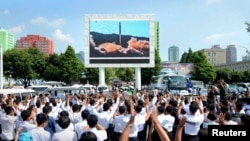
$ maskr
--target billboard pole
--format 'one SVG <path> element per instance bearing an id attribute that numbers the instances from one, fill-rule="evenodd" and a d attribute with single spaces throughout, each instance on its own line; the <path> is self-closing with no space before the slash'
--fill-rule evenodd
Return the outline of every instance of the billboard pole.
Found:
<path id="1" fill-rule="evenodd" d="M 100 67 L 99 70 L 99 85 L 105 85 L 105 68 L 104 67 Z"/>
<path id="2" fill-rule="evenodd" d="M 141 68 L 135 68 L 135 87 L 139 90 L 141 90 Z"/>
<path id="3" fill-rule="evenodd" d="M 0 59 L 0 89 L 3 89 L 3 53 L 2 44 L 0 44 L 0 56 L 1 54 Z"/>

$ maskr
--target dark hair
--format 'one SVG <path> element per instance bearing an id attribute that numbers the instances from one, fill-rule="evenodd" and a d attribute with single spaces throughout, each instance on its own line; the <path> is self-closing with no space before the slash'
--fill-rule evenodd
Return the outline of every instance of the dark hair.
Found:
<path id="1" fill-rule="evenodd" d="M 103 104 L 103 110 L 105 111 L 109 110 L 110 106 L 111 105 L 107 102 Z"/>
<path id="2" fill-rule="evenodd" d="M 164 113 L 165 110 L 163 106 L 158 106 L 157 109 L 160 114 Z"/>
<path id="3" fill-rule="evenodd" d="M 87 123 L 90 127 L 91 128 L 95 127 L 97 125 L 98 121 L 98 117 L 96 115 L 92 114 L 88 116 L 87 119 Z"/>
<path id="4" fill-rule="evenodd" d="M 25 121 L 31 116 L 32 112 L 32 110 L 25 110 L 21 112 L 21 116 L 24 121 Z"/>
<path id="5" fill-rule="evenodd" d="M 125 113 L 126 109 L 126 107 L 124 106 L 120 106 L 119 109 L 119 113 L 121 114 Z"/>
<path id="6" fill-rule="evenodd" d="M 215 121 L 217 118 L 217 116 L 215 112 L 209 112 L 207 116 L 207 119 L 212 120 L 210 121 Z"/>
<path id="7" fill-rule="evenodd" d="M 43 110 L 43 113 L 47 114 L 51 112 L 52 108 L 51 106 L 44 106 L 42 110 Z"/>
<path id="8" fill-rule="evenodd" d="M 66 129 L 70 124 L 70 122 L 71 122 L 69 117 L 67 116 L 61 116 L 61 118 L 60 116 L 58 120 L 58 124 L 62 129 Z"/>
<path id="9" fill-rule="evenodd" d="M 228 112 L 229 109 L 228 106 L 222 105 L 220 109 L 222 113 L 224 113 Z"/>
<path id="10" fill-rule="evenodd" d="M 173 110 L 173 106 L 172 105 L 168 105 L 166 108 L 166 112 L 170 114 L 170 112 L 171 114 Z"/>
<path id="11" fill-rule="evenodd" d="M 78 141 L 97 141 L 97 137 L 96 134 L 90 131 L 85 132 L 83 133 Z"/>
<path id="12" fill-rule="evenodd" d="M 60 118 L 62 116 L 69 116 L 69 113 L 66 111 L 61 111 L 59 114 Z"/>
<path id="13" fill-rule="evenodd" d="M 11 107 L 9 106 L 7 106 L 4 110 L 7 115 L 8 115 L 13 111 L 15 110 Z"/>
<path id="14" fill-rule="evenodd" d="M 40 125 L 45 122 L 47 122 L 49 118 L 46 114 L 42 113 L 41 113 L 37 115 L 36 120 L 38 125 Z"/>
<path id="15" fill-rule="evenodd" d="M 226 112 L 225 115 L 225 117 L 224 117 L 226 121 L 232 120 L 232 114 L 230 112 Z"/>
<path id="16" fill-rule="evenodd" d="M 207 107 L 208 110 L 211 111 L 215 111 L 215 105 L 213 104 L 208 104 Z"/>
<path id="17" fill-rule="evenodd" d="M 246 114 L 243 115 L 240 117 L 241 121 L 244 125 L 250 126 L 250 115 L 244 115 Z"/>
<path id="18" fill-rule="evenodd" d="M 137 105 L 136 107 L 135 105 L 135 110 L 138 114 L 139 113 L 142 111 L 142 106 L 141 105 Z"/>
<path id="19" fill-rule="evenodd" d="M 196 113 L 198 109 L 198 104 L 194 101 L 193 100 L 190 104 L 189 109 L 191 113 Z"/>
<path id="20" fill-rule="evenodd" d="M 78 104 L 74 104 L 72 107 L 72 111 L 75 112 L 79 111 L 79 105 Z"/>
<path id="21" fill-rule="evenodd" d="M 87 118 L 90 113 L 89 111 L 85 109 L 85 111 L 84 109 L 81 113 L 82 119 L 87 119 Z"/>

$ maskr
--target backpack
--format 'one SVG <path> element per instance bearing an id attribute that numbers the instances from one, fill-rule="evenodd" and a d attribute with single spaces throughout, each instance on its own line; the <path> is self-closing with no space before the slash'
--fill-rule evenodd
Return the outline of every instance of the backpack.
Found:
<path id="1" fill-rule="evenodd" d="M 28 132 L 21 132 L 19 135 L 18 141 L 32 141 L 32 137 L 30 133 Z"/>

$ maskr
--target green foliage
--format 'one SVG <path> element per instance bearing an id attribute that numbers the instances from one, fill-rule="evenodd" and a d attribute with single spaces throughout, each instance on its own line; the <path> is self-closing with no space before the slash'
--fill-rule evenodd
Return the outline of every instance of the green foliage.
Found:
<path id="1" fill-rule="evenodd" d="M 60 67 L 60 72 L 62 80 L 67 83 L 70 84 L 75 81 L 79 81 L 79 80 L 84 69 L 84 67 L 80 60 L 77 57 L 74 50 L 71 46 L 68 46 L 68 47 L 65 53 L 63 55 L 62 53 Z"/>
<path id="2" fill-rule="evenodd" d="M 154 76 L 159 75 L 161 68 L 161 60 L 159 52 L 159 47 L 156 47 L 155 52 L 155 67 L 151 68 L 141 68 L 141 81 L 142 85 L 146 85 L 150 84 L 151 77 Z"/>
<path id="3" fill-rule="evenodd" d="M 98 79 L 99 81 L 99 68 L 85 68 L 85 72 L 87 81 L 91 84 L 97 85 L 99 83 Z"/>
<path id="4" fill-rule="evenodd" d="M 62 57 L 57 54 L 52 54 L 47 60 L 47 65 L 44 76 L 44 80 L 49 81 L 63 81 L 60 76 L 60 65 L 61 61 L 60 63 L 60 57 Z"/>
<path id="5" fill-rule="evenodd" d="M 130 82 L 128 81 L 133 81 L 134 79 L 135 72 L 134 68 L 119 68 L 115 71 L 117 72 L 115 73 L 117 77 L 121 79 L 123 81 Z"/>
<path id="6" fill-rule="evenodd" d="M 220 69 L 217 69 L 216 72 L 217 76 L 215 82 L 221 78 L 222 78 L 228 83 L 246 82 L 249 82 L 250 80 L 250 70 L 242 71 L 237 71 L 231 70 L 224 68 Z"/>
<path id="7" fill-rule="evenodd" d="M 216 73 L 214 67 L 210 64 L 206 58 L 205 53 L 201 51 L 197 51 L 197 52 L 192 53 L 192 57 L 190 57 L 193 61 L 191 62 L 195 64 L 195 70 L 192 74 L 192 78 L 190 78 L 196 80 L 200 80 L 202 81 L 206 84 L 210 82 L 213 82 L 216 77 Z"/>
<path id="8" fill-rule="evenodd" d="M 27 48 L 29 49 L 19 50 L 14 49 L 6 51 L 3 56 L 3 67 L 5 76 L 13 75 L 12 76 L 12 78 L 17 79 L 30 80 L 39 78 L 43 77 L 43 75 L 45 71 L 46 65 L 46 61 L 47 57 L 41 52 L 36 48 Z"/>
<path id="9" fill-rule="evenodd" d="M 108 83 L 108 85 L 112 83 L 112 78 L 113 80 L 116 76 L 115 73 L 116 75 L 116 70 L 113 68 L 105 68 L 105 81 L 107 85 Z"/>

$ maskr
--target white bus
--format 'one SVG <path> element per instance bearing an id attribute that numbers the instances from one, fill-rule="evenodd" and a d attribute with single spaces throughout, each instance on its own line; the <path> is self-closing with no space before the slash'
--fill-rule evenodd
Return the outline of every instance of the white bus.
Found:
<path id="1" fill-rule="evenodd" d="M 17 99 L 21 99 L 19 100 L 24 101 L 28 95 L 29 96 L 32 98 L 33 98 L 33 95 L 34 97 L 36 92 L 34 90 L 30 89 L 0 89 L 0 99 L 4 96 L 2 95 L 6 95 L 7 96 L 11 94 L 15 94 Z"/>

